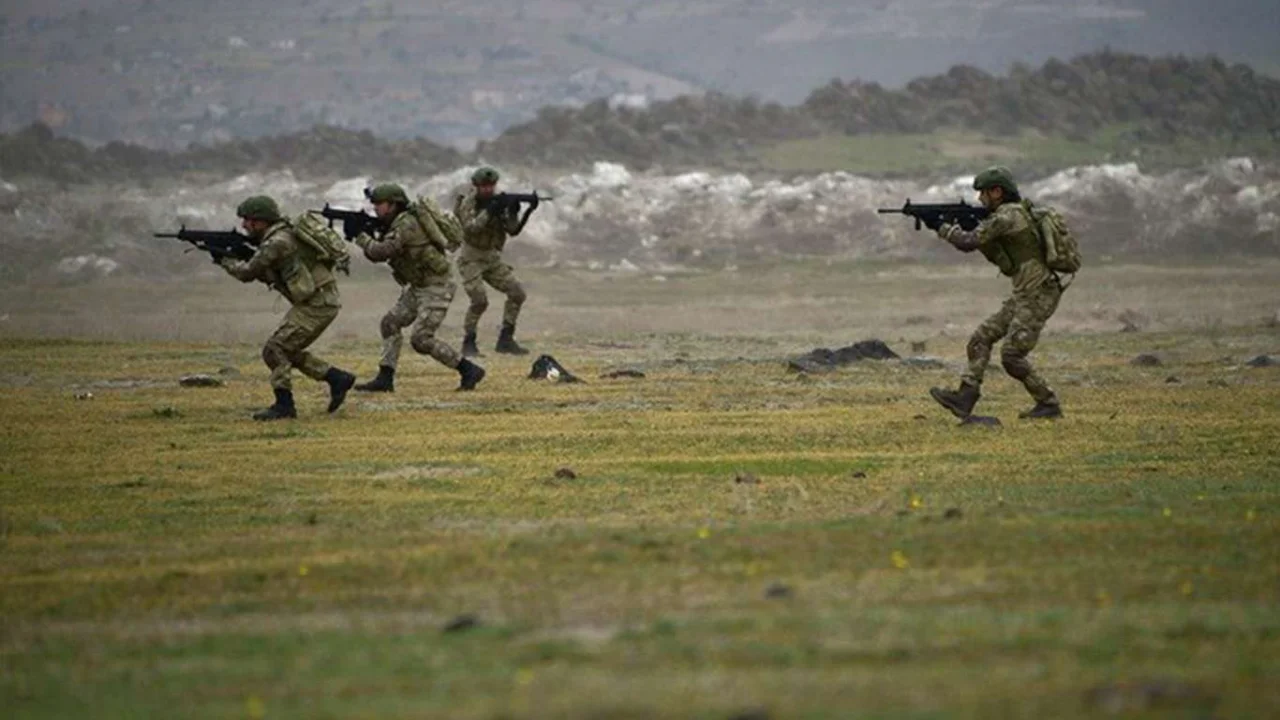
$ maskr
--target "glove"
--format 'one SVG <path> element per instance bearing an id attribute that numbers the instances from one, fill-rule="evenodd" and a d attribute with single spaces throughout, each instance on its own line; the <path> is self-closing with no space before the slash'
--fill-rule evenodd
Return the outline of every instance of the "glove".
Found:
<path id="1" fill-rule="evenodd" d="M 352 242 L 363 250 L 371 243 L 372 239 L 368 234 L 362 232 L 355 236 Z"/>
<path id="2" fill-rule="evenodd" d="M 949 223 L 941 223 L 936 229 L 938 236 L 943 239 L 949 241 L 951 233 L 955 230 L 956 226 Z"/>

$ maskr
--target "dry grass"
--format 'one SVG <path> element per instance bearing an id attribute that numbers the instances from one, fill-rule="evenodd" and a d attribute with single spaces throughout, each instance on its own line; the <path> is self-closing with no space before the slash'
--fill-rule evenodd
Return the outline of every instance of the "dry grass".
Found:
<path id="1" fill-rule="evenodd" d="M 1251 355 L 1280 350 L 1275 328 L 1231 321 L 1262 314 L 1251 288 L 1268 270 L 1154 268 L 1102 272 L 1063 308 L 1065 330 L 1047 336 L 1038 361 L 1064 394 L 1069 418 L 1052 425 L 1013 421 L 1027 400 L 1007 378 L 993 376 L 984 406 L 1007 421 L 1002 430 L 959 429 L 923 396 L 927 386 L 952 381 L 953 372 L 873 362 L 814 377 L 793 375 L 778 360 L 821 335 L 833 346 L 892 327 L 924 308 L 941 316 L 896 326 L 954 365 L 986 296 L 965 295 L 986 284 L 955 270 L 888 268 L 846 272 L 804 266 L 755 270 L 750 282 L 703 276 L 545 284 L 530 307 L 531 341 L 589 381 L 581 386 L 527 381 L 528 359 L 484 358 L 491 375 L 475 394 L 454 394 L 455 376 L 434 364 L 407 357 L 395 396 L 356 397 L 334 417 L 324 416 L 322 388 L 299 378 L 299 421 L 261 426 L 246 416 L 269 398 L 255 345 L 191 343 L 198 326 L 182 325 L 184 342 L 107 342 L 8 337 L 0 351 L 0 702 L 9 717 L 231 717 L 723 717 L 757 707 L 776 717 L 1186 716 L 1251 717 L 1280 704 L 1273 682 L 1280 655 L 1277 574 L 1280 370 L 1242 366 Z M 1138 298 L 1154 325 L 1184 297 L 1203 298 L 1183 327 L 1151 333 L 1102 332 L 1080 305 L 1101 294 Z M 226 336 L 239 339 L 271 325 L 261 296 L 228 296 Z M 371 371 L 377 353 L 366 325 L 328 343 L 325 353 L 340 364 Z M 73 317 L 120 291 L 112 288 L 53 295 L 50 305 Z M 241 371 L 222 389 L 179 389 L 177 376 L 229 366 Z M 359 286 L 348 295 L 348 312 L 376 317 L 366 298 L 386 288 Z M 713 300 L 717 289 L 742 299 L 758 330 Z M 1142 350 L 1163 353 L 1166 367 L 1134 368 L 1127 360 Z M 459 613 L 475 613 L 481 625 L 467 632 L 440 632 Z M 646 379 L 599 379 L 606 368 L 642 368 Z M 140 314 L 155 320 L 171 310 L 140 298 Z M 643 333 L 613 326 L 625 305 Z M 734 483 L 746 471 L 760 483 Z"/>

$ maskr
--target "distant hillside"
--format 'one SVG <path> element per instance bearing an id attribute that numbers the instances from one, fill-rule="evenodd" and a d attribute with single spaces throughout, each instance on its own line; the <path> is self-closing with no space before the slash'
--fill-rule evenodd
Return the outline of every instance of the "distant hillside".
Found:
<path id="1" fill-rule="evenodd" d="M 460 152 L 425 139 L 389 141 L 374 137 L 371 133 L 321 126 L 307 132 L 189 148 L 179 152 L 159 151 L 120 142 L 92 149 L 77 141 L 56 137 L 47 127 L 38 124 L 11 135 L 0 135 L 0 177 L 41 177 L 64 183 L 100 180 L 128 180 L 143 181 L 187 174 L 206 174 L 219 177 L 286 167 L 305 175 L 406 174 L 434 174 L 457 166 L 464 159 Z"/>
<path id="2" fill-rule="evenodd" d="M 888 90 L 874 83 L 834 81 L 812 92 L 801 105 L 790 106 L 715 93 L 685 96 L 638 109 L 599 100 L 580 108 L 546 107 L 532 121 L 514 127 L 467 155 L 427 139 L 385 140 L 370 134 L 320 125 L 306 132 L 206 145 L 172 153 L 117 142 L 93 149 L 36 125 L 0 139 L 0 177 L 35 176 L 62 182 L 159 178 L 192 172 L 221 176 L 285 168 L 306 176 L 430 175 L 479 160 L 532 169 L 579 169 L 598 161 L 617 162 L 634 169 L 729 169 L 770 174 L 848 169 L 863 175 L 900 177 L 970 168 L 976 163 L 1007 162 L 1022 174 L 1041 175 L 1072 165 L 1139 159 L 1151 167 L 1189 166 L 1227 155 L 1273 156 L 1280 136 L 1280 81 L 1216 59 L 1152 58 L 1108 52 L 1048 62 L 1036 70 L 1019 66 L 1006 76 L 995 76 L 963 65 L 942 75 L 914 80 L 901 90 Z"/>
<path id="3" fill-rule="evenodd" d="M 642 168 L 652 165 L 723 164 L 725 160 L 774 143 L 829 134 L 845 135 L 927 133 L 944 128 L 965 128 L 998 138 L 1030 130 L 1052 136 L 1083 140 L 1107 127 L 1122 126 L 1134 144 L 1161 144 L 1187 137 L 1241 141 L 1253 134 L 1280 135 L 1280 81 L 1258 74 L 1245 65 L 1229 65 L 1217 58 L 1149 57 L 1107 52 L 1077 57 L 1069 62 L 1052 60 L 1035 70 L 1020 65 L 1001 78 L 968 66 L 957 66 L 942 75 L 914 80 L 901 90 L 890 90 L 873 83 L 835 81 L 813 92 L 801 105 L 792 107 L 714 94 L 679 98 L 638 110 L 598 101 L 582 109 L 546 108 L 535 120 L 509 129 L 494 141 L 480 144 L 478 154 L 500 162 L 569 166 L 586 161 L 607 159 Z"/>

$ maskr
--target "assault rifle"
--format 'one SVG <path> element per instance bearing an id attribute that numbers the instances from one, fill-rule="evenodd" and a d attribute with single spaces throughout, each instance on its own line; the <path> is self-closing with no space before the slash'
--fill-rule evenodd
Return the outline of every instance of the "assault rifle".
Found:
<path id="1" fill-rule="evenodd" d="M 506 213 L 514 214 L 519 211 L 522 204 L 529 204 L 529 213 L 538 206 L 541 201 L 554 199 L 549 196 L 540 196 L 536 193 L 504 193 L 495 194 L 489 197 L 484 206 L 485 210 L 489 211 L 491 216 Z"/>
<path id="2" fill-rule="evenodd" d="M 209 253 L 215 263 L 226 257 L 247 262 L 257 250 L 251 238 L 234 231 L 187 230 L 183 225 L 177 233 L 155 233 L 154 237 L 178 239 L 191 244 L 195 248 Z"/>
<path id="3" fill-rule="evenodd" d="M 379 225 L 379 219 L 361 210 L 343 210 L 331 207 L 327 202 L 320 214 L 329 221 L 329 227 L 332 228 L 335 220 L 341 221 L 343 225 L 343 234 L 346 240 L 351 241 L 361 234 L 366 232 L 372 234 L 376 231 Z"/>
<path id="4" fill-rule="evenodd" d="M 880 214 L 901 214 L 914 218 L 916 231 L 920 230 L 922 225 L 934 231 L 943 224 L 955 224 L 967 231 L 975 229 L 981 221 L 991 213 L 986 207 L 971 205 L 962 201 L 952 204 L 914 204 L 908 199 L 901 209 L 881 208 L 876 211 Z"/>

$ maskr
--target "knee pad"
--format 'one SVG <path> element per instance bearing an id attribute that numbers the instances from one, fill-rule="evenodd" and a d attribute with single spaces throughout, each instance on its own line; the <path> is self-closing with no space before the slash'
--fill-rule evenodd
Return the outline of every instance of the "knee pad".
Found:
<path id="1" fill-rule="evenodd" d="M 1002 348 L 1001 355 L 1002 366 L 1007 373 L 1015 379 L 1022 380 L 1029 376 L 1031 369 L 1025 353 L 1013 347 L 1007 345 Z"/>
<path id="2" fill-rule="evenodd" d="M 380 323 L 380 331 L 383 339 L 392 337 L 400 331 L 400 327 L 393 315 L 387 314 L 382 319 Z"/>
<path id="3" fill-rule="evenodd" d="M 288 364 L 289 360 L 288 354 L 283 347 L 273 342 L 268 341 L 264 346 L 261 355 L 263 360 L 267 367 L 273 369 Z"/>
<path id="4" fill-rule="evenodd" d="M 410 340 L 411 347 L 419 354 L 430 354 L 436 341 L 433 333 L 423 333 L 419 332 L 413 334 Z"/>

